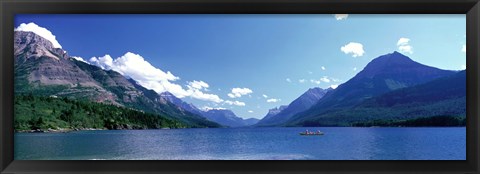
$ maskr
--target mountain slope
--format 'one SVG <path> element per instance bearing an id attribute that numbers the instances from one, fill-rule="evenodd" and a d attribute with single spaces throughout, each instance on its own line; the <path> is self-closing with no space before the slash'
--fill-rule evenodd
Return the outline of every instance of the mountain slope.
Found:
<path id="1" fill-rule="evenodd" d="M 231 110 L 221 109 L 213 109 L 205 111 L 198 109 L 197 107 L 178 98 L 169 92 L 164 92 L 160 94 L 161 98 L 170 102 L 175 105 L 178 109 L 186 111 L 205 117 L 207 120 L 212 121 L 224 126 L 231 127 L 240 127 L 249 126 L 254 124 L 258 122 L 258 119 L 244 119 L 237 116 Z"/>
<path id="2" fill-rule="evenodd" d="M 172 93 L 168 92 L 164 92 L 159 95 L 163 98 L 168 101 L 177 106 L 178 109 L 184 110 L 204 117 L 208 120 L 212 121 L 221 125 L 229 127 L 240 127 L 249 126 L 254 124 L 258 122 L 258 119 L 244 119 L 237 116 L 233 111 L 225 109 L 213 109 L 205 111 L 198 109 L 195 105 L 186 102 L 176 97 Z"/>
<path id="3" fill-rule="evenodd" d="M 354 107 L 325 113 L 319 116 L 301 123 L 306 126 L 348 126 L 355 123 L 368 123 L 376 120 L 389 121 L 409 120 L 426 117 L 443 116 L 466 117 L 466 75 L 465 71 L 461 71 L 456 74 L 441 78 L 422 84 L 392 91 L 384 94 L 364 101 Z"/>
<path id="4" fill-rule="evenodd" d="M 284 123 L 296 114 L 308 109 L 316 103 L 330 91 L 332 90 L 332 88 L 324 89 L 316 87 L 317 88 L 312 88 L 308 90 L 303 94 L 299 97 L 293 101 L 285 108 L 280 107 L 278 113 L 274 114 L 270 112 L 261 120 L 255 126 L 272 126 L 279 125 Z M 277 111 L 276 109 L 272 111 Z"/>
<path id="5" fill-rule="evenodd" d="M 213 109 L 207 111 L 203 114 L 207 119 L 229 127 L 239 127 L 246 126 L 243 119 L 239 117 L 236 116 L 231 110 L 217 109 Z"/>
<path id="6" fill-rule="evenodd" d="M 311 121 L 325 113 L 352 107 L 368 99 L 394 90 L 417 85 L 439 78 L 448 76 L 454 74 L 454 71 L 449 71 L 427 66 L 416 62 L 405 56 L 397 52 L 396 52 L 375 58 L 360 72 L 354 77 L 345 83 L 341 85 L 331 93 L 328 94 L 316 104 L 306 111 L 298 114 L 293 117 L 288 122 L 289 125 L 301 125 L 305 122 Z"/>
<path id="7" fill-rule="evenodd" d="M 14 51 L 15 53 L 15 94 L 33 94 L 41 96 L 50 96 L 67 97 L 73 99 L 77 99 L 110 104 L 158 114 L 175 120 L 178 119 L 187 126 L 192 127 L 218 127 L 219 125 L 189 112 L 183 112 L 174 105 L 167 101 L 163 101 L 159 100 L 160 96 L 153 91 L 149 91 L 142 87 L 133 83 L 117 72 L 109 70 L 104 70 L 100 68 L 77 60 L 69 57 L 64 50 L 57 48 L 53 48 L 52 44 L 47 40 L 31 32 L 15 31 Z"/>
<path id="8" fill-rule="evenodd" d="M 289 106 L 287 105 L 284 105 L 277 107 L 270 109 L 269 109 L 268 113 L 264 116 L 262 120 L 259 121 L 260 124 L 260 121 L 264 122 L 264 120 L 268 120 L 273 118 L 274 116 L 278 114 L 283 110 Z"/>
<path id="9" fill-rule="evenodd" d="M 161 97 L 175 105 L 179 108 L 183 109 L 186 111 L 199 115 L 203 116 L 203 111 L 197 108 L 197 107 L 190 103 L 185 102 L 182 100 L 176 97 L 176 96 L 169 92 L 164 92 L 160 94 Z"/>

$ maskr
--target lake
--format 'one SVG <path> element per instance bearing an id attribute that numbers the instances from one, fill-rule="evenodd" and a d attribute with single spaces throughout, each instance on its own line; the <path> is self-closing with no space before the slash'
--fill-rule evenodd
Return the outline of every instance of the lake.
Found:
<path id="1" fill-rule="evenodd" d="M 321 128 L 226 128 L 192 129 L 146 130 L 114 130 L 92 131 L 80 131 L 65 133 L 15 133 L 15 160 L 218 160 L 356 160 L 466 160 L 466 127 L 452 128 L 365 128 L 343 127 L 323 127 Z M 313 131 L 320 130 L 326 134 L 322 136 L 300 136 L 299 132 L 307 130 Z"/>

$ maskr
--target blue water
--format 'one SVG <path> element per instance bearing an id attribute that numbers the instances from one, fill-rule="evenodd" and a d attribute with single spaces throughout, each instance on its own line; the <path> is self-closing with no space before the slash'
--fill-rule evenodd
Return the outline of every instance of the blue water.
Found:
<path id="1" fill-rule="evenodd" d="M 385 160 L 466 160 L 466 128 L 356 128 L 342 127 L 338 128 L 326 127 L 324 128 L 235 128 L 201 129 L 142 130 L 83 131 L 64 133 L 15 133 L 15 160 L 114 160 L 229 160 Z M 323 131 L 326 135 L 320 136 L 300 136 L 298 133 L 306 129 Z"/>

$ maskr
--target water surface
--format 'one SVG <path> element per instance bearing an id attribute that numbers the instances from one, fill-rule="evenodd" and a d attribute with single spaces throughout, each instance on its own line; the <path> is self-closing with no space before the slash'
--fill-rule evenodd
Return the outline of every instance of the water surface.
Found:
<path id="1" fill-rule="evenodd" d="M 15 160 L 171 160 L 466 160 L 466 127 L 456 128 L 362 128 L 340 127 L 326 127 L 324 128 L 233 128 L 199 129 L 142 130 L 121 130 L 81 131 L 66 133 L 15 133 Z M 322 136 L 300 136 L 298 133 L 307 129 L 314 131 L 320 130 L 326 133 Z"/>

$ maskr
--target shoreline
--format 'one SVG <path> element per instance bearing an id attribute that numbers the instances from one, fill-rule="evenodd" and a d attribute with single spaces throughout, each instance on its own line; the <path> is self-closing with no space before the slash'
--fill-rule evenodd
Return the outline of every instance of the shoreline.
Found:
<path id="1" fill-rule="evenodd" d="M 62 128 L 58 129 L 49 129 L 43 130 L 45 129 L 27 130 L 14 130 L 15 133 L 66 133 L 78 131 L 91 131 L 110 130 L 157 130 L 178 129 L 203 129 L 201 128 L 169 128 L 147 129 L 117 129 L 95 128 L 79 128 L 71 129 L 65 128 Z M 410 127 L 386 126 L 373 126 L 369 127 L 349 126 L 345 126 L 341 128 L 452 128 L 467 127 L 465 126 L 426 126 Z M 335 127 L 337 128 L 342 126 L 328 126 L 326 127 L 282 127 L 285 128 L 324 128 Z M 234 128 L 232 129 L 241 128 L 280 128 L 278 127 L 232 127 Z"/>
<path id="2" fill-rule="evenodd" d="M 27 130 L 16 130 L 13 132 L 18 133 L 65 133 L 77 131 L 87 131 L 104 130 L 109 130 L 104 128 L 103 129 L 91 128 L 76 128 L 74 129 L 66 128 L 52 129 L 48 128 L 50 129 L 45 129 Z"/>

